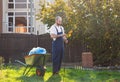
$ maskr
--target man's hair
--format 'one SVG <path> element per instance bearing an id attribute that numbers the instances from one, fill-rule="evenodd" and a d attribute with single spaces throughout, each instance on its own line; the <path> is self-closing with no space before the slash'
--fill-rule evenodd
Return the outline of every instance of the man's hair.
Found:
<path id="1" fill-rule="evenodd" d="M 59 19 L 62 19 L 62 17 L 58 16 L 56 16 L 55 21 Z"/>

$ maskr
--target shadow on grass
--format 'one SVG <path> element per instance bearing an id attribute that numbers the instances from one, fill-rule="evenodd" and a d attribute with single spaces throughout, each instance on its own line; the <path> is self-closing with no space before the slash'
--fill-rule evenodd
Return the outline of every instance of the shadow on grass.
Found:
<path id="1" fill-rule="evenodd" d="M 16 79 L 22 82 L 57 82 L 61 82 L 61 76 L 60 75 L 50 76 L 48 80 L 46 81 L 44 81 L 44 78 L 42 77 L 40 77 L 36 75 L 31 75 L 33 76 L 22 76 Z"/>
<path id="2" fill-rule="evenodd" d="M 61 82 L 61 76 L 60 75 L 56 75 L 54 76 L 50 76 L 50 78 L 45 82 Z"/>
<path id="3" fill-rule="evenodd" d="M 31 75 L 33 76 L 22 76 L 18 78 L 17 79 L 17 80 L 21 80 L 21 82 L 44 82 L 44 81 L 43 77 L 42 77 L 35 75 Z"/>

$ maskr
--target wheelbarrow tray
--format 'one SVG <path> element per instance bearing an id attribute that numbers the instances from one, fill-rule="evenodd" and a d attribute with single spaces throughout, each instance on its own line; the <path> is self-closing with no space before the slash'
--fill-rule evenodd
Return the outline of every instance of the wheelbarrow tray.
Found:
<path id="1" fill-rule="evenodd" d="M 25 63 L 28 65 L 40 66 L 43 65 L 41 66 L 45 65 L 45 64 L 48 54 L 34 54 L 26 56 L 25 57 Z"/>

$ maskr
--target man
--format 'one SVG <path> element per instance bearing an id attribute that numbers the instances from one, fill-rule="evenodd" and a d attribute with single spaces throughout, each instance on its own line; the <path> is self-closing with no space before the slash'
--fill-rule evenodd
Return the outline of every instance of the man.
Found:
<path id="1" fill-rule="evenodd" d="M 66 35 L 64 31 L 64 28 L 61 26 L 62 22 L 62 18 L 59 16 L 58 15 L 55 19 L 55 24 L 51 26 L 50 31 L 50 35 L 53 40 L 52 43 L 52 55 L 53 69 L 53 75 L 58 74 L 60 70 L 63 57 L 64 53 L 64 42 L 67 43 L 68 43 L 68 41 L 66 37 Z"/>

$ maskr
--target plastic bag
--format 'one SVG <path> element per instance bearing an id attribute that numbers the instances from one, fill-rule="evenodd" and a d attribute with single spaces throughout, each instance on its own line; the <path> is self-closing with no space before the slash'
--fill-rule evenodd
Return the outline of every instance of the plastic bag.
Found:
<path id="1" fill-rule="evenodd" d="M 35 47 L 37 48 L 32 48 L 34 49 L 30 50 L 29 55 L 36 54 L 46 54 L 46 49 L 41 47 Z"/>

